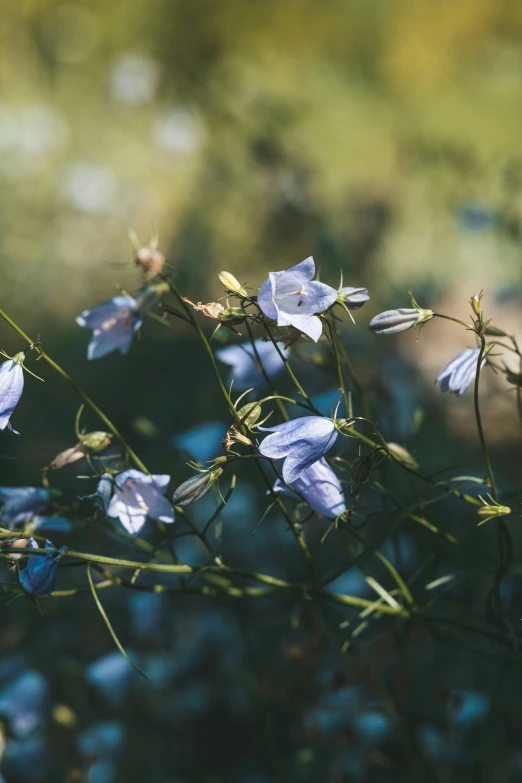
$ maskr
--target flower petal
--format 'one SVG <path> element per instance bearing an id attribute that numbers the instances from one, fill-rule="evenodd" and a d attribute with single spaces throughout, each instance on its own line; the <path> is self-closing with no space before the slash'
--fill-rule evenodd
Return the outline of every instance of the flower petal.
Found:
<path id="1" fill-rule="evenodd" d="M 0 365 L 0 430 L 4 430 L 9 424 L 9 420 L 15 409 L 20 399 L 24 386 L 23 370 L 20 364 L 12 360 L 8 360 Z"/>

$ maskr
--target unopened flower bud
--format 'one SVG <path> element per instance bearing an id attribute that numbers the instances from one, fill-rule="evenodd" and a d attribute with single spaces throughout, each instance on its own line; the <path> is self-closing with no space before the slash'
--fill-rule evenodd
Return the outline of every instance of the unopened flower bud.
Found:
<path id="1" fill-rule="evenodd" d="M 136 264 L 142 269 L 145 280 L 149 280 L 162 272 L 165 261 L 164 255 L 156 249 L 149 247 L 141 247 L 136 252 Z"/>
<path id="2" fill-rule="evenodd" d="M 372 469 L 372 460 L 370 456 L 368 456 L 354 462 L 351 468 L 350 473 L 351 479 L 358 484 L 364 483 L 369 477 Z"/>
<path id="3" fill-rule="evenodd" d="M 173 504 L 181 506 L 192 504 L 203 496 L 217 480 L 222 473 L 222 468 L 211 471 L 201 472 L 182 483 L 175 491 L 172 497 Z"/>
<path id="4" fill-rule="evenodd" d="M 225 271 L 218 272 L 218 278 L 219 280 L 226 290 L 244 297 L 249 296 L 244 288 L 239 282 L 235 276 L 230 273 Z"/>
<path id="5" fill-rule="evenodd" d="M 472 296 L 469 301 L 475 315 L 480 316 L 481 312 L 481 304 L 482 292 L 481 294 Z"/>
<path id="6" fill-rule="evenodd" d="M 256 402 L 252 402 L 245 405 L 238 411 L 238 415 L 242 423 L 250 430 L 260 418 L 262 410 L 260 404 Z"/>
<path id="7" fill-rule="evenodd" d="M 481 497 L 480 499 L 484 505 L 478 509 L 477 514 L 480 518 L 479 526 L 490 520 L 490 519 L 497 518 L 511 514 L 511 510 L 509 507 L 498 504 L 491 496 L 488 496 L 491 502 L 490 504 Z"/>
<path id="8" fill-rule="evenodd" d="M 112 434 L 102 431 L 95 431 L 82 436 L 82 442 L 90 453 L 98 453 L 107 447 L 112 442 Z"/>
<path id="9" fill-rule="evenodd" d="M 390 442 L 386 444 L 388 452 L 392 455 L 393 458 L 407 467 L 414 470 L 418 470 L 419 466 L 416 461 L 405 447 L 393 442 Z"/>
<path id="10" fill-rule="evenodd" d="M 517 373 L 513 372 L 507 368 L 504 369 L 506 379 L 508 382 L 518 387 L 522 388 L 522 373 Z"/>
<path id="11" fill-rule="evenodd" d="M 220 313 L 219 319 L 221 322 L 228 323 L 232 325 L 236 325 L 244 322 L 246 316 L 246 312 L 242 308 L 238 307 L 231 307 L 229 306 Z"/>
<path id="12" fill-rule="evenodd" d="M 506 337 L 507 336 L 506 332 L 501 329 L 491 325 L 487 325 L 484 330 L 484 334 L 490 336 Z"/>
<path id="13" fill-rule="evenodd" d="M 83 436 L 81 441 L 73 447 L 66 449 L 58 454 L 49 464 L 42 468 L 42 472 L 60 469 L 81 459 L 87 455 L 97 453 L 105 449 L 112 442 L 112 434 L 101 431 L 95 431 Z"/>
<path id="14" fill-rule="evenodd" d="M 382 312 L 377 315 L 370 321 L 369 326 L 370 330 L 377 334 L 393 334 L 416 326 L 420 326 L 434 316 L 434 312 L 429 310 L 410 308 L 400 308 Z"/>

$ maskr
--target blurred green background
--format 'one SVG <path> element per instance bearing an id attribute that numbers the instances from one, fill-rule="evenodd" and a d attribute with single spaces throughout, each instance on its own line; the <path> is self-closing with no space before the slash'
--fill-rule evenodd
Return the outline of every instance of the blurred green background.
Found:
<path id="1" fill-rule="evenodd" d="M 155 389 L 179 377 L 180 364 L 198 373 L 194 352 L 172 344 L 172 335 L 145 332 L 147 366 L 134 376 L 118 357 L 87 365 L 83 360 L 86 335 L 72 320 L 80 311 L 112 296 L 119 286 L 133 291 L 138 281 L 126 232 L 132 226 L 145 243 L 155 225 L 180 287 L 194 301 L 210 301 L 222 294 L 214 273 L 224 268 L 255 287 L 270 270 L 285 268 L 313 253 L 323 279 L 336 286 L 342 268 L 346 284 L 368 286 L 373 299 L 360 322 L 387 305 L 406 306 L 408 287 L 437 294 L 439 307 L 463 315 L 466 298 L 484 287 L 486 312 L 508 328 L 519 327 L 520 237 L 522 162 L 519 155 L 522 73 L 522 9 L 519 3 L 482 0 L 327 2 L 133 2 L 108 4 L 93 1 L 84 3 L 24 2 L 4 7 L 2 19 L 0 126 L 0 281 L 2 302 L 30 333 L 40 333 L 46 350 L 63 362 L 126 424 L 132 415 L 148 414 L 158 401 L 149 370 L 153 363 Z M 451 354 L 453 329 L 439 329 L 425 351 L 407 349 L 431 382 Z M 45 416 L 35 409 L 27 424 L 44 440 L 63 422 L 63 395 L 50 386 L 39 395 Z M 194 398 L 178 386 L 170 392 L 172 419 L 158 423 L 175 428 Z M 118 391 L 106 376 L 109 367 L 123 373 L 122 384 L 133 391 L 117 404 Z M 19 342 L 2 326 L 2 347 L 11 353 L 19 349 Z M 18 443 L 23 458 L 47 459 L 33 440 L 30 454 Z"/>
<path id="2" fill-rule="evenodd" d="M 521 302 L 522 222 L 522 4 L 514 0 L 324 0 L 320 3 L 291 0 L 140 0 L 66 3 L 26 0 L 4 5 L 0 22 L 0 305 L 66 369 L 120 427 L 152 471 L 187 478 L 181 455 L 172 448 L 171 435 L 210 418 L 226 419 L 226 408 L 214 392 L 202 348 L 180 322 L 171 330 L 149 321 L 127 358 L 116 354 L 95 362 L 86 361 L 87 334 L 73 318 L 123 289 L 133 292 L 140 284 L 127 231 L 133 228 L 145 244 L 155 227 L 179 288 L 193 301 L 213 301 L 223 294 L 215 273 L 224 268 L 252 287 L 259 286 L 269 272 L 287 268 L 313 254 L 322 279 L 337 288 L 341 268 L 345 285 L 367 286 L 372 300 L 356 316 L 357 328 L 346 322 L 343 336 L 388 434 L 408 445 L 427 471 L 453 464 L 481 467 L 470 399 L 442 398 L 431 384 L 442 367 L 470 342 L 452 324 L 428 323 L 417 344 L 411 333 L 381 341 L 365 329 L 370 316 L 388 307 L 408 306 L 410 286 L 421 305 L 467 319 L 467 298 L 484 288 L 484 313 L 508 331 L 522 332 Z M 285 607 L 280 626 L 267 609 L 253 623 L 243 665 L 228 661 L 227 676 L 255 699 L 256 717 L 244 725 L 240 708 L 224 721 L 219 698 L 194 718 L 204 723 L 199 737 L 177 723 L 175 750 L 152 716 L 159 714 L 159 695 L 138 696 L 126 718 L 134 743 L 121 780 L 191 783 L 367 780 L 363 777 L 324 776 L 330 747 L 315 750 L 290 730 L 296 712 L 316 696 L 316 685 L 302 685 L 322 655 L 312 636 L 292 625 L 296 607 Z M 48 601 L 48 624 L 36 620 L 32 606 L 7 608 L 2 652 L 24 649 L 55 683 L 54 699 L 70 700 L 84 724 L 100 717 L 99 705 L 79 690 L 80 667 L 112 648 L 93 606 L 68 603 L 66 642 L 57 629 L 67 610 Z M 45 377 L 45 386 L 30 377 L 13 421 L 22 438 L 5 431 L 0 442 L 2 484 L 39 484 L 41 467 L 74 441 L 73 427 L 78 401 L 58 376 L 29 356 L 27 366 Z M 504 488 L 519 480 L 520 440 L 514 397 L 491 372 L 483 380 L 487 432 Z M 419 709 L 432 719 L 438 709 L 429 686 L 461 685 L 460 673 L 476 666 L 457 650 L 439 655 L 426 639 L 415 639 L 417 656 L 401 660 L 425 700 Z M 307 373 L 321 361 L 321 349 L 307 344 L 295 352 L 298 372 L 316 394 L 336 384 L 328 370 Z M 249 609 L 215 603 L 180 610 L 172 635 L 186 632 L 189 612 L 200 612 L 205 626 L 216 611 L 234 613 L 234 624 L 249 629 Z M 45 780 L 64 780 L 75 762 L 72 746 L 56 729 L 60 771 Z M 250 529 L 262 514 L 260 499 L 244 530 L 244 515 L 229 535 L 244 533 L 240 547 L 251 549 Z M 11 355 L 25 346 L 5 324 L 0 324 L 0 346 Z M 221 678 L 211 650 L 198 675 L 205 686 Z M 380 685 L 380 677 L 354 655 L 355 678 Z M 494 687 L 497 672 L 481 661 L 475 684 Z M 385 664 L 396 639 L 384 632 L 375 660 Z M 368 773 L 371 781 L 394 779 L 381 759 Z M 424 426 L 416 435 L 409 424 L 418 407 L 427 413 Z M 292 561 L 283 543 L 278 543 L 277 566 Z M 53 478 L 60 487 L 75 477 L 74 468 Z M 222 720 L 229 735 L 222 744 L 214 726 Z M 509 753 L 501 743 L 490 753 L 490 761 Z M 420 713 L 410 704 L 405 707 L 414 728 Z M 455 781 L 448 769 L 428 780 Z M 84 424 L 94 430 L 100 424 L 87 412 Z M 138 747 L 142 731 L 153 759 Z M 118 616 L 125 642 L 129 617 Z M 456 516 L 465 534 L 470 533 L 469 519 Z M 421 779 L 413 761 L 407 781 Z M 119 595 L 113 595 L 111 611 L 119 614 Z M 247 777 L 259 767 L 268 777 Z M 158 429 L 143 428 L 144 416 Z M 177 698 L 177 680 L 168 698 Z"/>

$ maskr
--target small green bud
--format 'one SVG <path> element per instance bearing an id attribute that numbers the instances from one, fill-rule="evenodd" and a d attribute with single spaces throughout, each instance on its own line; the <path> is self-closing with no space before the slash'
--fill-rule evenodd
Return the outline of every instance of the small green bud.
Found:
<path id="1" fill-rule="evenodd" d="M 506 337 L 507 335 L 504 331 L 497 327 L 488 325 L 484 330 L 485 335 L 502 337 Z"/>
<path id="2" fill-rule="evenodd" d="M 469 301 L 472 308 L 476 316 L 480 317 L 481 313 L 481 306 L 482 292 L 478 295 L 473 295 Z"/>
<path id="3" fill-rule="evenodd" d="M 239 282 L 235 276 L 230 273 L 225 271 L 218 272 L 218 278 L 219 280 L 226 290 L 244 297 L 248 296 L 246 291 L 242 285 Z"/>
<path id="4" fill-rule="evenodd" d="M 418 470 L 419 466 L 416 461 L 405 447 L 393 442 L 386 443 L 387 451 L 392 455 L 393 458 L 407 467 L 414 470 Z"/>
<path id="5" fill-rule="evenodd" d="M 492 502 L 488 503 L 481 496 L 480 499 L 484 505 L 478 509 L 477 514 L 480 518 L 479 526 L 492 519 L 508 515 L 512 513 L 510 508 L 499 504 L 488 494 L 488 498 Z"/>
<path id="6" fill-rule="evenodd" d="M 256 424 L 260 417 L 262 412 L 261 405 L 255 401 L 242 406 L 238 413 L 241 421 L 249 430 Z"/>
<path id="7" fill-rule="evenodd" d="M 227 306 L 227 308 L 222 311 L 219 316 L 219 320 L 222 322 L 231 324 L 232 325 L 236 325 L 244 322 L 247 315 L 243 308 L 237 307 L 233 307 Z"/>
<path id="8" fill-rule="evenodd" d="M 90 453 L 96 453 L 101 451 L 110 445 L 113 436 L 109 433 L 101 431 L 94 431 L 82 437 L 82 443 Z"/>
<path id="9" fill-rule="evenodd" d="M 354 462 L 350 471 L 350 475 L 353 481 L 358 484 L 364 483 L 369 478 L 372 468 L 372 458 L 368 456 Z"/>

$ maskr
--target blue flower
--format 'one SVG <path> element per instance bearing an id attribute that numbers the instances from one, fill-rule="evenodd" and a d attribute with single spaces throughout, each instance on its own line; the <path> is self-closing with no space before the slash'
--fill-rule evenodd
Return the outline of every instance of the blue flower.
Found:
<path id="1" fill-rule="evenodd" d="M 254 341 L 255 349 L 249 342 L 238 345 L 231 345 L 216 351 L 216 357 L 222 362 L 232 367 L 227 380 L 227 386 L 234 380 L 234 390 L 239 391 L 244 391 L 248 389 L 260 390 L 266 386 L 266 382 L 257 361 L 256 351 L 268 377 L 272 380 L 283 370 L 284 364 L 277 349 L 272 342 L 258 339 Z"/>
<path id="2" fill-rule="evenodd" d="M 127 353 L 132 343 L 135 334 L 141 326 L 143 321 L 143 312 L 137 310 L 137 302 L 133 297 L 126 295 L 121 295 L 90 310 L 85 310 L 76 318 L 76 322 L 81 326 L 93 329 L 93 335 L 88 347 L 88 359 L 100 358 L 118 349 L 123 354 Z"/>
<path id="3" fill-rule="evenodd" d="M 450 391 L 460 396 L 463 395 L 470 385 L 475 379 L 476 375 L 478 358 L 480 351 L 478 348 L 470 348 L 457 355 L 447 364 L 436 379 L 436 383 L 440 383 L 441 392 L 445 392 Z M 482 368 L 487 360 L 484 357 L 481 366 Z"/>
<path id="4" fill-rule="evenodd" d="M 82 755 L 99 759 L 111 758 L 116 757 L 120 754 L 124 747 L 125 741 L 125 729 L 124 724 L 118 721 L 106 721 L 91 725 L 79 734 L 76 740 L 76 745 L 79 751 Z"/>
<path id="5" fill-rule="evenodd" d="M 304 471 L 320 459 L 333 446 L 338 434 L 332 419 L 314 416 L 299 418 L 270 428 L 259 428 L 273 433 L 264 439 L 259 448 L 260 453 L 272 459 L 285 458 L 282 473 L 286 485 L 292 484 L 302 475 Z"/>
<path id="6" fill-rule="evenodd" d="M 49 699 L 49 687 L 45 678 L 37 671 L 29 669 L 21 673 L 9 682 L 0 692 L 0 716 L 9 720 L 10 729 L 17 738 L 24 738 L 41 726 Z"/>
<path id="7" fill-rule="evenodd" d="M 47 510 L 51 502 L 51 492 L 45 488 L 23 487 L 0 487 L 0 503 L 3 504 L 1 516 L 1 523 L 11 529 L 17 526 L 30 523 L 32 531 L 47 532 L 69 532 L 72 527 L 70 521 L 62 517 L 42 515 L 40 513 Z"/>
<path id="8" fill-rule="evenodd" d="M 115 477 L 115 490 L 108 507 L 108 516 L 119 518 L 122 524 L 130 534 L 137 534 L 145 523 L 147 517 L 167 523 L 172 523 L 174 519 L 174 513 L 171 505 L 164 495 L 171 477 L 167 475 L 149 475 L 131 468 Z"/>
<path id="9" fill-rule="evenodd" d="M 370 298 L 367 289 L 363 288 L 347 287 L 342 287 L 340 296 L 342 296 L 345 306 L 349 309 L 353 310 L 361 308 Z"/>
<path id="10" fill-rule="evenodd" d="M 456 215 L 457 221 L 459 226 L 464 232 L 472 234 L 485 233 L 494 228 L 498 221 L 497 215 L 488 207 L 482 204 L 473 202 L 464 205 L 459 209 Z"/>
<path id="11" fill-rule="evenodd" d="M 114 650 L 88 665 L 85 671 L 85 680 L 102 695 L 107 704 L 114 708 L 121 707 L 126 697 L 136 680 L 138 675 L 119 651 Z M 127 649 L 127 653 L 134 655 L 133 651 Z"/>
<path id="12" fill-rule="evenodd" d="M 6 427 L 15 434 L 20 434 L 11 426 L 10 419 L 19 401 L 23 391 L 24 385 L 24 378 L 22 365 L 24 356 L 23 352 L 0 364 L 0 430 L 4 430 Z"/>
<path id="13" fill-rule="evenodd" d="M 470 728 L 483 721 L 487 716 L 490 709 L 490 701 L 487 695 L 479 691 L 458 690 L 452 692 L 448 701 L 447 708 L 451 722 L 457 727 L 466 729 Z"/>
<path id="14" fill-rule="evenodd" d="M 345 511 L 346 507 L 339 479 L 323 457 L 302 472 L 293 483 L 293 489 L 288 487 L 279 479 L 277 479 L 272 490 L 298 499 L 302 497 L 316 514 L 329 518 L 335 518 Z"/>
<path id="15" fill-rule="evenodd" d="M 1 518 L 2 523 L 12 529 L 16 525 L 22 524 L 28 519 L 37 514 L 46 511 L 50 504 L 51 500 L 51 495 L 50 491 L 44 488 L 24 487 L 0 487 L 0 503 L 3 503 Z"/>
<path id="16" fill-rule="evenodd" d="M 315 274 L 315 266 L 313 258 L 309 257 L 304 261 L 286 271 L 270 273 L 268 278 L 261 286 L 258 297 L 258 303 L 261 309 L 266 316 L 277 322 L 278 326 L 286 326 L 291 325 L 317 342 L 322 332 L 322 323 L 315 313 L 320 313 L 326 311 L 336 300 L 339 294 L 336 290 L 322 283 L 316 282 L 311 282 Z"/>
<path id="17" fill-rule="evenodd" d="M 216 452 L 221 451 L 221 443 L 228 426 L 223 422 L 216 420 L 212 420 L 196 425 L 190 429 L 176 435 L 171 438 L 170 443 L 173 446 L 188 453 L 192 458 L 199 462 L 203 462 L 210 459 L 215 456 Z"/>
<path id="18" fill-rule="evenodd" d="M 21 571 L 19 576 L 20 582 L 23 588 L 29 595 L 34 597 L 49 594 L 53 592 L 56 586 L 57 576 L 58 562 L 62 554 L 66 552 L 67 548 L 62 546 L 59 551 L 50 541 L 46 541 L 45 548 L 48 550 L 46 555 L 29 555 L 27 567 Z M 29 546 L 37 549 L 39 545 L 32 536 L 29 540 Z"/>

